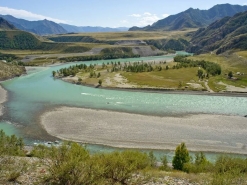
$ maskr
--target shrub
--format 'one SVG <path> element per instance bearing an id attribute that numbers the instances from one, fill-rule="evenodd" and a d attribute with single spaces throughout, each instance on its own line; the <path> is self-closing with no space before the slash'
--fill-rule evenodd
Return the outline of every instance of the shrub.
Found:
<path id="1" fill-rule="evenodd" d="M 175 153 L 175 156 L 173 157 L 172 164 L 173 168 L 177 170 L 183 170 L 184 164 L 189 162 L 190 160 L 189 154 L 187 149 L 185 143 L 181 143 L 181 144 L 177 146 Z"/>
<path id="2" fill-rule="evenodd" d="M 18 138 L 14 135 L 9 136 L 5 134 L 3 130 L 0 130 L 0 155 L 8 155 L 17 156 L 21 156 L 25 155 L 24 148 L 24 143 L 22 138 Z"/>

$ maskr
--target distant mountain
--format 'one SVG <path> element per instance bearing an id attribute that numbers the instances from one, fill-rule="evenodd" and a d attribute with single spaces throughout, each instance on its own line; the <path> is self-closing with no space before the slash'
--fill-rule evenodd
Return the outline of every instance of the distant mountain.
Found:
<path id="1" fill-rule="evenodd" d="M 40 35 L 59 34 L 67 33 L 67 32 L 63 27 L 56 23 L 45 19 L 46 20 L 32 21 L 28 21 L 23 19 L 19 19 L 14 17 L 10 15 L 0 15 L 0 17 L 4 18 L 6 20 L 17 28 L 21 30 L 31 32 Z"/>
<path id="2" fill-rule="evenodd" d="M 160 20 L 151 25 L 152 26 L 149 25 L 143 28 L 133 27 L 128 30 L 131 31 L 142 31 L 171 30 L 182 30 L 188 28 L 196 28 L 205 27 L 215 21 L 225 17 L 228 16 L 232 16 L 236 14 L 237 13 L 247 11 L 247 6 L 234 5 L 226 4 L 220 4 L 222 5 L 217 5 L 213 7 L 208 10 L 203 10 L 195 9 L 191 8 L 183 12 L 179 13 L 175 15 L 168 16 L 167 18 Z"/>
<path id="3" fill-rule="evenodd" d="M 0 17 L 0 30 L 12 30 L 17 29 L 15 27 L 4 19 Z"/>
<path id="4" fill-rule="evenodd" d="M 232 49 L 237 49 L 246 50 L 247 48 L 247 10 L 246 12 L 240 13 L 237 14 L 232 17 L 226 17 L 213 23 L 206 28 L 202 28 L 195 32 L 191 40 L 191 44 L 187 49 L 188 52 L 196 53 L 200 53 L 212 51 L 216 50 L 216 54 L 219 54 L 225 51 Z"/>
<path id="5" fill-rule="evenodd" d="M 106 27 L 99 27 L 83 26 L 76 26 L 65 24 L 60 23 L 60 24 L 63 28 L 69 32 L 79 33 L 82 32 L 115 32 L 128 31 L 129 28 L 125 27 L 114 28 Z"/>

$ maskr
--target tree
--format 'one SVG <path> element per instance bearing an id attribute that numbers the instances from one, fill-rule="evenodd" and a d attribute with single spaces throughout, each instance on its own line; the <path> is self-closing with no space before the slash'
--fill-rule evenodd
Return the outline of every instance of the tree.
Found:
<path id="1" fill-rule="evenodd" d="M 56 76 L 56 71 L 52 71 L 53 78 L 54 77 Z"/>
<path id="2" fill-rule="evenodd" d="M 175 156 L 173 157 L 172 164 L 173 168 L 177 170 L 183 170 L 183 168 L 184 164 L 190 161 L 190 158 L 189 153 L 186 147 L 185 143 L 181 143 L 181 144 L 177 146 L 175 153 Z"/>
<path id="3" fill-rule="evenodd" d="M 233 76 L 233 74 L 231 70 L 228 74 L 228 78 L 231 79 Z"/>
<path id="4" fill-rule="evenodd" d="M 197 74 L 200 80 L 202 78 L 203 74 L 203 70 L 199 69 L 197 73 Z"/>
<path id="5" fill-rule="evenodd" d="M 102 84 L 102 80 L 100 78 L 98 82 L 101 87 Z"/>

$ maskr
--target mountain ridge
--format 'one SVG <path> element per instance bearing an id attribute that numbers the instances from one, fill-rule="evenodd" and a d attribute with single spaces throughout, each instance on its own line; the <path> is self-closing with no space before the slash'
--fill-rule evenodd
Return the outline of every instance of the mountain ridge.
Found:
<path id="1" fill-rule="evenodd" d="M 216 55 L 232 49 L 239 49 L 243 50 L 247 49 L 247 42 L 246 44 L 247 36 L 247 11 L 245 12 L 238 13 L 231 17 L 226 17 L 211 24 L 206 28 L 202 28 L 195 32 L 192 36 L 191 42 L 190 46 L 186 49 L 189 52 L 196 53 L 198 54 L 207 52 L 212 51 L 216 51 Z"/>
<path id="2" fill-rule="evenodd" d="M 181 30 L 189 28 L 196 28 L 205 27 L 215 21 L 225 17 L 228 16 L 232 16 L 240 12 L 247 11 L 247 6 L 236 5 L 226 4 L 218 4 L 207 10 L 203 10 L 190 8 L 184 11 L 174 15 L 171 15 L 152 24 L 142 28 L 134 27 L 130 28 L 129 31 L 155 31 L 159 30 L 164 31 Z"/>
<path id="3" fill-rule="evenodd" d="M 129 28 L 125 27 L 112 28 L 110 27 L 93 26 L 76 26 L 67 24 L 59 23 L 63 28 L 69 32 L 79 33 L 84 32 L 115 32 L 128 31 Z"/>
<path id="4" fill-rule="evenodd" d="M 6 20 L 1 17 L 0 18 L 0 30 L 15 30 L 16 29 L 14 25 L 11 24 Z"/>
<path id="5" fill-rule="evenodd" d="M 59 34 L 67 33 L 67 32 L 63 27 L 56 23 L 52 21 L 46 20 L 47 19 L 36 21 L 29 21 L 24 19 L 20 19 L 15 17 L 11 15 L 0 15 L 0 17 L 4 18 L 6 20 L 17 28 L 21 30 L 31 32 L 40 35 Z"/>

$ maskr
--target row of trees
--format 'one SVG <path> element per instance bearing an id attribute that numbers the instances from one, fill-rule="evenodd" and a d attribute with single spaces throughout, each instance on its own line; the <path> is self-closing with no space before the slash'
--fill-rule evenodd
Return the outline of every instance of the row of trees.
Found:
<path id="1" fill-rule="evenodd" d="M 19 58 L 15 55 L 11 54 L 6 54 L 0 53 L 0 60 L 4 60 L 8 62 L 13 62 L 11 61 L 16 60 Z"/>
<path id="2" fill-rule="evenodd" d="M 220 65 L 216 63 L 203 60 L 194 60 L 196 61 L 186 58 L 188 56 L 184 55 L 179 55 L 175 57 L 174 58 L 174 62 L 178 62 L 177 67 L 177 68 L 186 67 L 200 67 L 204 69 L 207 73 L 213 76 L 222 74 L 221 73 L 221 67 Z"/>
<path id="3" fill-rule="evenodd" d="M 75 64 L 77 65 L 70 66 L 67 68 L 62 68 L 56 71 L 52 71 L 52 73 L 53 77 L 58 76 L 63 77 L 70 76 L 70 75 L 74 76 L 79 72 L 92 72 L 92 71 L 95 67 L 96 66 L 91 64 L 88 66 L 85 64 Z"/>
<path id="4" fill-rule="evenodd" d="M 104 54 L 97 55 L 85 56 L 69 57 L 60 58 L 60 61 L 69 62 L 80 61 L 84 61 L 101 60 L 115 59 L 122 58 L 136 58 L 140 57 L 140 55 L 124 53 L 120 54 L 109 53 L 108 55 L 108 53 L 104 53 Z"/>
<path id="5" fill-rule="evenodd" d="M 157 71 L 161 71 L 162 70 L 162 66 L 160 65 L 156 65 L 155 62 L 148 63 L 144 63 L 142 60 L 142 62 L 138 62 L 130 63 L 125 62 L 123 65 L 114 63 L 112 66 L 111 72 L 123 71 L 130 72 L 136 72 L 134 73 L 145 72 Z M 160 64 L 164 64 L 167 62 L 163 61 L 165 62 L 160 62 Z M 169 69 L 167 65 L 166 67 L 166 70 Z"/>

